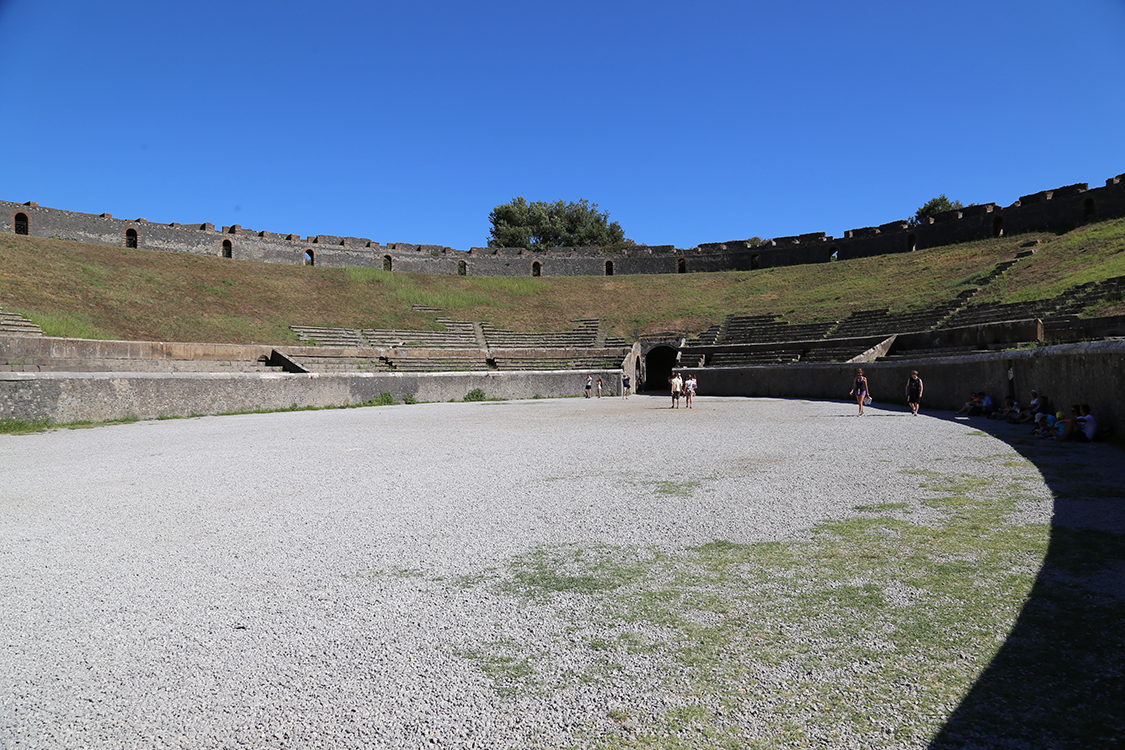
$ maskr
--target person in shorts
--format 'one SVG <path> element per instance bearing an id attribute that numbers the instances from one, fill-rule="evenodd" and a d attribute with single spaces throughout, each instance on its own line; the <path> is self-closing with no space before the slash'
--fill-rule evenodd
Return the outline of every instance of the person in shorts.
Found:
<path id="1" fill-rule="evenodd" d="M 913 415 L 917 417 L 920 406 L 920 399 L 923 392 L 924 386 L 917 370 L 912 370 L 911 375 L 906 385 L 906 397 Z"/>
<path id="2" fill-rule="evenodd" d="M 868 382 L 861 367 L 856 370 L 856 375 L 853 381 L 853 387 L 849 394 L 855 396 L 857 400 L 859 409 L 858 415 L 863 416 L 865 401 L 869 394 Z"/>
<path id="3" fill-rule="evenodd" d="M 622 396 L 624 399 L 628 399 L 630 393 L 631 381 L 630 376 L 624 375 L 622 382 Z"/>

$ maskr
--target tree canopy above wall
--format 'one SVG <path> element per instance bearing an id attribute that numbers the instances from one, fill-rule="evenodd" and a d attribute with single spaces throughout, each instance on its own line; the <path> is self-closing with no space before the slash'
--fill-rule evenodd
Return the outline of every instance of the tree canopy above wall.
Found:
<path id="1" fill-rule="evenodd" d="M 599 212 L 597 204 L 591 204 L 585 199 L 568 203 L 561 200 L 550 203 L 541 201 L 529 202 L 522 196 L 494 208 L 489 217 L 492 226 L 488 243 L 489 247 L 521 247 L 531 250 L 544 250 L 550 247 L 578 247 L 610 245 L 624 241 L 624 231 L 617 222 L 609 222 L 609 211 Z"/>

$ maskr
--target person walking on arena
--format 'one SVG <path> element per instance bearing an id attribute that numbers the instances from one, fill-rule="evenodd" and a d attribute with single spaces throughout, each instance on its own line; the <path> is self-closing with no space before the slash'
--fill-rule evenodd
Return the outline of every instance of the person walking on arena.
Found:
<path id="1" fill-rule="evenodd" d="M 906 396 L 913 415 L 917 417 L 920 406 L 920 399 L 923 392 L 924 386 L 917 370 L 912 370 L 911 374 L 906 386 Z"/>
<path id="2" fill-rule="evenodd" d="M 853 383 L 853 388 L 848 395 L 854 395 L 857 399 L 859 410 L 858 415 L 863 416 L 865 401 L 869 395 L 869 391 L 868 382 L 865 376 L 862 368 L 858 368 Z"/>

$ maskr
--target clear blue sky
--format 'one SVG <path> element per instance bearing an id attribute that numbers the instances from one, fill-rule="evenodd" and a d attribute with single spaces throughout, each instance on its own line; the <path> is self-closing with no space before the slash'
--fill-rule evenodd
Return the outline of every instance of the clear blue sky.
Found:
<path id="1" fill-rule="evenodd" d="M 124 0 L 0 0 L 0 143 L 0 199 L 157 222 L 235 224 L 282 233 L 352 235 L 383 242 L 433 243 L 463 249 L 487 244 L 489 210 L 514 198 L 594 201 L 637 242 L 688 247 L 704 242 L 826 231 L 830 235 L 906 217 L 939 192 L 961 201 L 1010 203 L 1023 194 L 1082 181 L 1097 186 L 1125 169 L 1125 4 L 1124 0 L 766 1 L 675 3 L 661 0 L 546 3 L 446 0 L 403 2 L 135 2 Z"/>

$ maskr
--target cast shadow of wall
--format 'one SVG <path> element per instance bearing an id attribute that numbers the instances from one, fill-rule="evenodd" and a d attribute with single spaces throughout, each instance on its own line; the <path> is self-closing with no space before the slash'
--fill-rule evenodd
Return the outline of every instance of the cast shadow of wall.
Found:
<path id="1" fill-rule="evenodd" d="M 1003 645 L 928 746 L 933 750 L 956 748 L 1104 748 L 1125 746 L 1125 451 L 1102 443 L 1084 445 L 1040 440 L 1030 436 L 1030 427 L 974 417 L 968 424 L 1011 445 L 1041 473 L 1055 498 L 1047 553 L 1026 601 Z"/>

